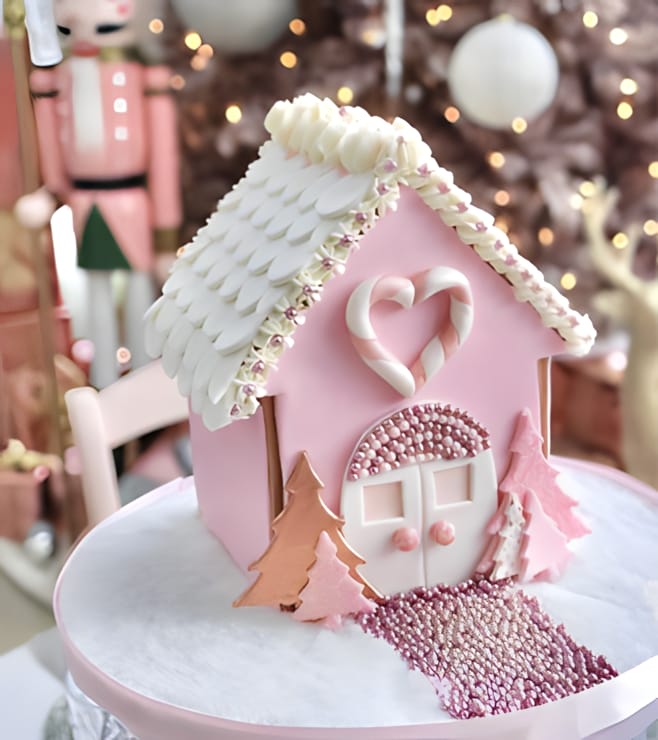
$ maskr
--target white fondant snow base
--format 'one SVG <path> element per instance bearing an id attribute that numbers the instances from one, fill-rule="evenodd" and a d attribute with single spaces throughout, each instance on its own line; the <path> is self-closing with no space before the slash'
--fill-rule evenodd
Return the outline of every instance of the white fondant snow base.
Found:
<path id="1" fill-rule="evenodd" d="M 97 669 L 139 694 L 207 714 L 251 723 L 323 727 L 364 727 L 438 722 L 448 717 L 439 708 L 434 690 L 422 675 L 410 671 L 389 645 L 366 635 L 352 622 L 336 633 L 312 624 L 299 624 L 285 614 L 266 608 L 233 608 L 230 603 L 245 588 L 246 580 L 199 519 L 193 485 L 189 482 L 151 495 L 94 530 L 81 544 L 66 568 L 59 593 L 59 618 L 69 639 Z M 658 580 L 655 533 L 658 529 L 658 507 L 618 483 L 581 470 L 568 474 L 568 491 L 581 501 L 581 513 L 593 529 L 593 534 L 573 544 L 576 554 L 565 577 L 557 584 L 534 584 L 525 590 L 539 596 L 544 609 L 594 652 L 605 654 L 619 671 L 626 670 L 658 653 L 658 623 L 649 584 Z"/>

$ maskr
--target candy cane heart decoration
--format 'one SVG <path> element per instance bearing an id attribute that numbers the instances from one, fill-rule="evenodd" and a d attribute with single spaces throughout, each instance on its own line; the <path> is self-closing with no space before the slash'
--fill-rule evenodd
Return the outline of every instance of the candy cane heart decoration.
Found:
<path id="1" fill-rule="evenodd" d="M 399 276 L 375 277 L 363 282 L 352 292 L 346 307 L 346 322 L 353 345 L 363 362 L 404 397 L 412 397 L 428 380 L 433 377 L 466 340 L 472 327 L 473 319 L 472 296 L 467 278 L 458 270 L 448 267 L 437 267 L 416 274 L 408 278 Z M 447 291 L 450 298 L 449 316 L 436 335 L 431 338 L 409 368 L 386 348 L 379 340 L 372 324 L 370 314 L 372 306 L 381 301 L 394 301 L 406 309 L 420 303 L 443 291 Z"/>

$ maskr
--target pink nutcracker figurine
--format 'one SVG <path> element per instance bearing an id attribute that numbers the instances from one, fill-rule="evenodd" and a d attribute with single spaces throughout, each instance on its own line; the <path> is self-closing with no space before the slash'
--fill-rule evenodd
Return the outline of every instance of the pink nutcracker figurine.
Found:
<path id="1" fill-rule="evenodd" d="M 134 47 L 137 36 L 137 0 L 54 0 L 54 16 L 62 43 L 71 51 L 58 67 L 36 70 L 31 77 L 43 176 L 47 188 L 71 207 L 78 246 L 78 265 L 87 271 L 90 337 L 96 348 L 91 372 L 92 382 L 100 388 L 112 382 L 118 374 L 117 349 L 121 344 L 129 347 L 134 367 L 146 362 L 141 318 L 153 299 L 152 272 L 156 252 L 175 248 L 181 213 L 175 107 L 170 95 L 170 70 L 161 66 L 146 66 L 137 59 Z M 128 274 L 120 328 L 110 279 L 114 270 L 125 270 Z"/>

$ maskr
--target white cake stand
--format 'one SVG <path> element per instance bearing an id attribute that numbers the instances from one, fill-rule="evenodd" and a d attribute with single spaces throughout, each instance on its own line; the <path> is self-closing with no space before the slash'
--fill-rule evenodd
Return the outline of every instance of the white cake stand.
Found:
<path id="1" fill-rule="evenodd" d="M 503 740 L 567 740 L 585 738 L 630 740 L 658 717 L 658 493 L 623 474 L 597 465 L 557 459 L 567 490 L 576 497 L 594 533 L 577 543 L 569 572 L 556 584 L 535 584 L 525 589 L 537 595 L 548 613 L 595 653 L 604 653 L 621 673 L 617 678 L 575 695 L 527 711 L 459 722 L 442 713 L 428 680 L 410 671 L 388 645 L 362 633 L 355 623 L 336 633 L 310 624 L 299 624 L 283 613 L 261 608 L 232 609 L 231 602 L 247 582 L 199 519 L 192 479 L 174 481 L 126 507 L 94 529 L 73 552 L 62 573 L 55 594 L 55 612 L 73 678 L 84 693 L 115 716 L 141 740 L 248 740 L 259 738 L 322 740 L 408 740 L 496 738 Z"/>

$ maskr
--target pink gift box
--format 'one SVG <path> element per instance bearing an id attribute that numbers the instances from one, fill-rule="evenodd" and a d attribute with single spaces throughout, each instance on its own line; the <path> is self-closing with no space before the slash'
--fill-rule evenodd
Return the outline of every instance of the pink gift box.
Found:
<path id="1" fill-rule="evenodd" d="M 18 541 L 24 540 L 30 528 L 39 516 L 41 507 L 40 484 L 31 472 L 24 472 L 5 470 L 0 472 L 0 536 Z"/>

